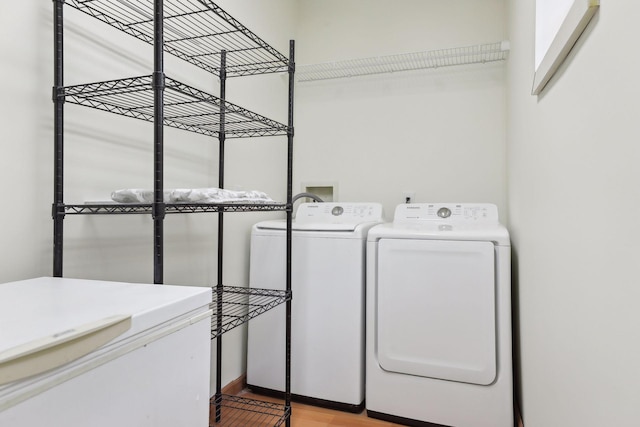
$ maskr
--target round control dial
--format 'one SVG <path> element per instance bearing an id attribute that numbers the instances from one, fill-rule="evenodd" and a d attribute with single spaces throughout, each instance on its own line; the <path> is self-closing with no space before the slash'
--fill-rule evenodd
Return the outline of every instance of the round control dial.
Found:
<path id="1" fill-rule="evenodd" d="M 437 212 L 438 217 L 443 218 L 448 218 L 451 214 L 451 210 L 445 207 L 441 207 Z"/>
<path id="2" fill-rule="evenodd" d="M 336 206 L 334 207 L 333 208 L 331 212 L 333 216 L 339 216 L 343 214 L 344 210 L 341 206 Z"/>

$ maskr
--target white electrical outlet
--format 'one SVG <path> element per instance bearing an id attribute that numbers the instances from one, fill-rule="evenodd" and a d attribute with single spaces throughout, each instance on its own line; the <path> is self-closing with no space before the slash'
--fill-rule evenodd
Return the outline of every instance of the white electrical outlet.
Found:
<path id="1" fill-rule="evenodd" d="M 415 202 L 415 191 L 409 190 L 405 190 L 402 192 L 403 200 L 402 198 L 403 203 L 411 203 Z"/>

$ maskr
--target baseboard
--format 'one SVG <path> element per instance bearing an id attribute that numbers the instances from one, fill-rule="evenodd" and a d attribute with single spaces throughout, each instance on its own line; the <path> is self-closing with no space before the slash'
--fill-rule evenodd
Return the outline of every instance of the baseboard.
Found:
<path id="1" fill-rule="evenodd" d="M 367 417 L 385 421 L 396 424 L 403 425 L 411 427 L 450 427 L 448 426 L 424 421 L 416 420 L 398 416 L 367 410 Z"/>
<path id="2" fill-rule="evenodd" d="M 360 404 L 353 404 L 338 402 L 295 394 L 291 393 L 291 400 L 294 402 L 341 411 L 353 413 L 361 413 L 365 408 L 365 404 L 363 400 Z M 247 389 L 253 393 L 270 397 L 281 399 L 285 398 L 284 392 L 248 384 Z"/>
<path id="3" fill-rule="evenodd" d="M 437 424 L 421 421 L 413 420 L 405 418 L 376 412 L 367 410 L 368 417 L 382 420 L 392 422 L 398 424 L 405 425 L 413 427 L 448 427 Z M 521 416 L 517 407 L 515 407 L 515 416 L 517 427 L 524 427 L 523 422 Z"/>
<path id="4" fill-rule="evenodd" d="M 232 381 L 222 388 L 221 393 L 227 395 L 232 395 L 234 396 L 240 394 L 246 387 L 246 374 L 244 374 L 237 379 Z"/>

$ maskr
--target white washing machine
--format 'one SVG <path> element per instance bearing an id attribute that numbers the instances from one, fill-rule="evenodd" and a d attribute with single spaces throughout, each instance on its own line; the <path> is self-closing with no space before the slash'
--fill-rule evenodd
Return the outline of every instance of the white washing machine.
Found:
<path id="1" fill-rule="evenodd" d="M 496 205 L 443 203 L 439 204 L 404 204 L 397 207 L 393 223 L 378 225 L 370 230 L 367 241 L 367 276 L 366 407 L 369 416 L 414 425 L 465 427 L 513 427 L 512 352 L 511 321 L 510 242 L 507 230 L 499 222 Z"/>
<path id="2" fill-rule="evenodd" d="M 366 236 L 369 229 L 382 221 L 382 206 L 377 203 L 308 203 L 299 205 L 292 227 L 292 330 L 291 353 L 291 390 L 293 399 L 328 407 L 350 411 L 361 411 L 364 407 L 364 356 L 365 340 L 364 333 L 365 275 L 365 258 Z M 285 307 L 278 307 L 250 321 L 248 326 L 247 379 L 248 387 L 257 393 L 284 392 L 285 351 Z M 253 226 L 251 239 L 250 288 L 285 289 L 285 220 L 261 222 Z"/>

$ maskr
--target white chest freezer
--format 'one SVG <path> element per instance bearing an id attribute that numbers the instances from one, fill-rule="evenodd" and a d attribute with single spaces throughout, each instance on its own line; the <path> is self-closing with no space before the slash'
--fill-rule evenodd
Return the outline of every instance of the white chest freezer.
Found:
<path id="1" fill-rule="evenodd" d="M 208 426 L 209 396 L 211 301 L 211 288 L 123 283 L 61 278 L 38 278 L 23 281 L 0 284 L 0 426 L 27 427 L 46 425 L 73 427 L 87 426 L 102 427 L 149 427 Z"/>

